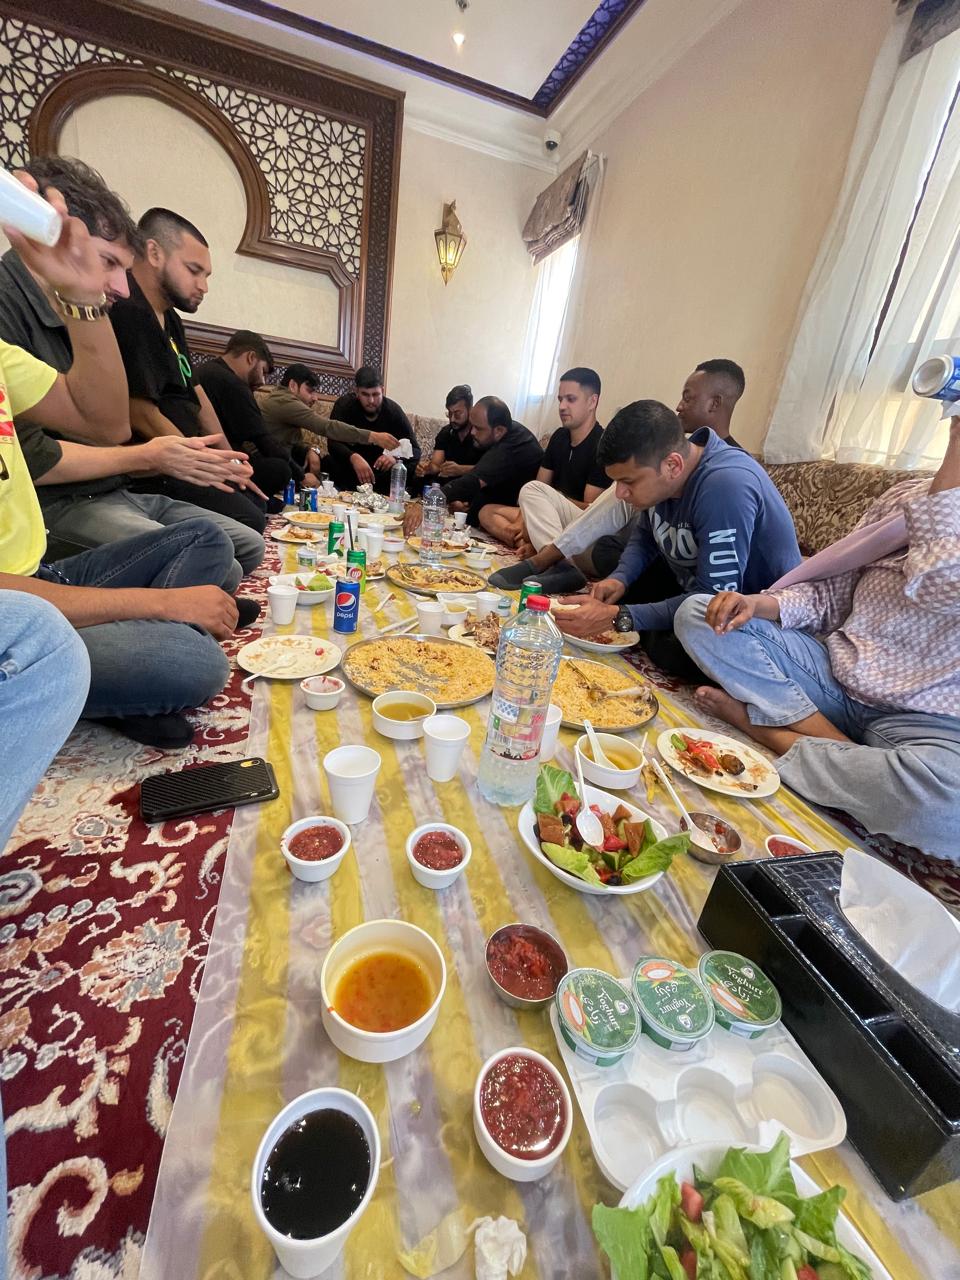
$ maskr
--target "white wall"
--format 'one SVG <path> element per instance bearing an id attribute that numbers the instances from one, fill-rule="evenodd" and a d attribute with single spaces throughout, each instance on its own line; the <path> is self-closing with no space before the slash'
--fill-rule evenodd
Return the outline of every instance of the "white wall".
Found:
<path id="1" fill-rule="evenodd" d="M 442 417 L 446 392 L 456 383 L 469 382 L 477 396 L 494 393 L 514 405 L 522 349 L 535 272 L 519 234 L 538 192 L 551 181 L 548 174 L 405 128 L 403 138 L 387 383 L 388 394 L 410 411 Z M 468 242 L 457 270 L 446 287 L 441 278 L 433 234 L 441 220 L 443 202 L 454 200 Z"/>
<path id="2" fill-rule="evenodd" d="M 594 365 L 604 380 L 603 414 L 607 421 L 619 404 L 650 396 L 675 405 L 685 376 L 700 360 L 721 356 L 738 360 L 747 372 L 747 392 L 736 412 L 733 432 L 744 444 L 758 448 L 766 429 L 806 280 L 834 205 L 866 84 L 894 10 L 887 0 L 745 0 L 616 119 L 591 145 L 609 157 L 597 228 L 585 263 L 585 298 L 578 328 L 565 352 L 566 362 Z"/>
<path id="3" fill-rule="evenodd" d="M 79 157 L 100 171 L 109 185 L 125 198 L 136 218 L 154 204 L 171 208 L 193 222 L 210 242 L 213 267 L 209 292 L 196 316 L 197 321 L 234 328 L 246 327 L 267 335 L 335 345 L 338 334 L 338 294 L 328 276 L 234 253 L 244 228 L 246 209 L 241 179 L 230 157 L 200 124 L 167 104 L 142 95 L 110 95 L 80 106 L 65 123 L 59 145 L 60 153 Z"/>

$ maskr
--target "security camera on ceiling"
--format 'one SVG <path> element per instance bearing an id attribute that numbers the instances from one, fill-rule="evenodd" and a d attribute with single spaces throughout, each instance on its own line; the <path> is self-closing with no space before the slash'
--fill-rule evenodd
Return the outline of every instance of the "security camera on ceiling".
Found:
<path id="1" fill-rule="evenodd" d="M 550 130 L 545 133 L 544 140 L 545 149 L 550 153 L 554 152 L 559 146 L 563 136 L 557 131 Z"/>

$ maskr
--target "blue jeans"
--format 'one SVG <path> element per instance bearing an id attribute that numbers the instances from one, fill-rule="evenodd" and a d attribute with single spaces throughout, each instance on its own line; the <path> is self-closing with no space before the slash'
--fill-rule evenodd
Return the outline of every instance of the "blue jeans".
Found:
<path id="1" fill-rule="evenodd" d="M 176 622 L 138 620 L 113 622 L 81 628 L 78 633 L 89 655 L 91 675 L 89 696 L 81 714 L 89 719 L 170 713 L 202 705 L 223 688 L 229 675 L 229 664 L 218 642 L 200 627 Z M 217 526 L 202 518 L 94 549 L 58 562 L 52 569 L 71 585 L 104 588 L 172 588 L 221 584 L 233 559 L 233 543 Z"/>
<path id="2" fill-rule="evenodd" d="M 694 662 L 733 697 L 745 703 L 751 724 L 783 728 L 819 711 L 852 741 L 846 743 L 802 736 L 776 763 L 783 781 L 817 804 L 846 811 L 864 827 L 953 862 L 960 860 L 960 718 L 866 705 L 853 700 L 834 676 L 827 650 L 814 636 L 755 619 L 733 633 L 718 636 L 704 621 L 710 596 L 699 595 L 686 598 L 674 618 L 675 633 Z"/>

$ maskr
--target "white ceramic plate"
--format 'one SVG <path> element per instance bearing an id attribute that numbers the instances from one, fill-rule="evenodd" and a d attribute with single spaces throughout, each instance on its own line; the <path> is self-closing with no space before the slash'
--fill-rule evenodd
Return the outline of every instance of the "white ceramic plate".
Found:
<path id="1" fill-rule="evenodd" d="M 315 527 L 311 530 L 303 529 L 294 529 L 288 524 L 274 531 L 269 535 L 277 542 L 300 545 L 325 545 L 327 537 L 325 529 L 321 534 Z"/>
<path id="2" fill-rule="evenodd" d="M 590 884 L 567 872 L 555 864 L 542 852 L 535 830 L 536 817 L 531 799 L 522 807 L 518 822 L 518 832 L 534 857 L 540 862 L 560 881 L 578 892 L 600 896 L 626 896 L 644 891 L 652 886 L 663 876 L 664 872 L 660 871 L 630 885 L 608 886 Z M 587 804 L 596 804 L 603 812 L 612 814 L 622 803 L 630 812 L 633 821 L 645 821 L 649 816 L 620 797 L 589 786 L 584 787 Z M 658 840 L 666 838 L 668 830 L 655 820 L 651 819 L 654 831 Z"/>
<path id="3" fill-rule="evenodd" d="M 306 583 L 310 581 L 313 576 L 310 570 L 302 570 L 296 573 L 283 574 L 271 576 L 269 580 L 271 585 L 290 585 L 298 587 L 299 593 L 297 600 L 297 607 L 309 607 L 328 602 L 332 596 L 335 586 L 319 591 L 306 590 Z M 322 566 L 319 571 L 326 572 Z M 327 573 L 328 578 L 334 576 Z"/>
<path id="4" fill-rule="evenodd" d="M 694 1164 L 710 1175 L 717 1169 L 730 1144 L 705 1144 L 675 1149 L 657 1160 L 625 1193 L 620 1203 L 621 1207 L 634 1208 L 648 1200 L 655 1190 L 658 1179 L 673 1171 L 679 1181 L 692 1181 Z M 891 1275 L 867 1243 L 841 1211 L 836 1222 L 836 1235 L 840 1244 L 870 1267 L 873 1280 L 892 1280 Z M 795 1163 L 791 1161 L 791 1169 L 799 1194 L 805 1198 L 818 1194 L 822 1188 Z"/>
<path id="5" fill-rule="evenodd" d="M 331 513 L 323 511 L 314 512 L 308 511 L 292 511 L 283 513 L 288 525 L 298 528 L 314 531 L 322 530 L 325 534 L 333 518 Z"/>
<path id="6" fill-rule="evenodd" d="M 587 639 L 575 637 L 562 632 L 564 642 L 583 650 L 594 653 L 619 653 L 635 646 L 640 641 L 639 633 L 634 631 L 621 634 L 617 642 L 608 644 Z"/>
<path id="7" fill-rule="evenodd" d="M 722 734 L 679 728 L 664 730 L 657 738 L 657 747 L 660 755 L 674 770 L 705 789 L 738 799 L 759 799 L 771 796 L 780 788 L 780 778 L 778 772 L 766 759 L 753 749 L 740 741 Z M 746 763 L 747 769 L 738 778 L 726 777 L 702 776 L 684 768 L 670 740 L 672 733 L 683 733 L 706 742 L 717 751 L 731 751 Z M 736 784 L 741 778 L 757 784 L 755 791 Z"/>
<path id="8" fill-rule="evenodd" d="M 264 637 L 242 647 L 237 654 L 238 665 L 248 673 L 279 679 L 302 679 L 330 671 L 341 662 L 342 652 L 338 646 L 329 641 L 309 636 L 274 636 Z"/>

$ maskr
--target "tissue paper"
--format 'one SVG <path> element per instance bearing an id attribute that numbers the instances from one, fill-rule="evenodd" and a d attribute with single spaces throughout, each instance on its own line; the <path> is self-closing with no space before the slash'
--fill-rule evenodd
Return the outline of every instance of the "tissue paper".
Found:
<path id="1" fill-rule="evenodd" d="M 396 460 L 401 459 L 405 460 L 413 457 L 413 449 L 411 441 L 405 438 L 400 440 L 397 448 L 391 451 L 384 451 L 385 455 Z"/>
<path id="2" fill-rule="evenodd" d="M 960 1013 L 960 924 L 932 895 L 890 867 L 850 847 L 844 854 L 838 905 L 845 917 L 870 946 L 909 984 L 942 1007 L 953 1013 Z"/>

